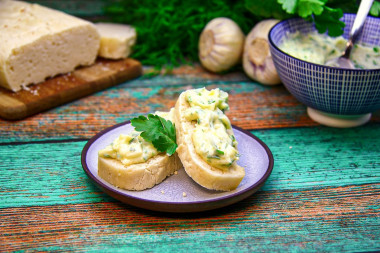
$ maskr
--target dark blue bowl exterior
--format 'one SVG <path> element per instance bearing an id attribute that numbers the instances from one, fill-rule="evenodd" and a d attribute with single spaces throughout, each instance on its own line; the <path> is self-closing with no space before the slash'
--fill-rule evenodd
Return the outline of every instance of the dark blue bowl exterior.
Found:
<path id="1" fill-rule="evenodd" d="M 293 19 L 285 20 L 275 25 L 271 30 L 269 34 L 270 48 L 274 63 L 281 80 L 290 93 L 300 101 L 306 105 L 315 109 L 330 113 L 344 115 L 357 115 L 372 112 L 380 108 L 380 69 L 368 70 L 355 70 L 330 67 L 311 63 L 295 58 L 281 51 L 278 47 L 287 34 L 297 31 L 305 33 L 310 32 L 315 30 L 314 25 L 298 17 Z M 371 45 L 380 45 L 380 18 L 367 17 L 363 32 L 358 41 Z M 342 20 L 346 25 L 343 36 L 347 38 L 350 29 L 355 17 L 355 14 L 345 14 Z"/>

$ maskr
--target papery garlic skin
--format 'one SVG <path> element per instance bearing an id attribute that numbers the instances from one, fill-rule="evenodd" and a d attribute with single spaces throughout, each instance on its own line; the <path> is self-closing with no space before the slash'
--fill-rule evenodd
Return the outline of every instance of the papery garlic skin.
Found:
<path id="1" fill-rule="evenodd" d="M 245 42 L 244 46 L 243 61 L 243 68 L 245 72 L 248 76 L 254 80 L 266 85 L 273 85 L 280 84 L 281 82 L 274 65 L 270 51 L 268 40 L 268 35 L 270 30 L 273 26 L 279 22 L 279 20 L 273 19 L 268 19 L 257 23 L 247 36 Z"/>
<path id="2" fill-rule="evenodd" d="M 208 23 L 200 35 L 199 44 L 199 58 L 202 65 L 208 70 L 214 72 L 221 72 L 229 69 L 241 61 L 241 58 L 243 50 L 245 35 L 237 24 L 232 19 L 221 17 L 212 20 Z"/>

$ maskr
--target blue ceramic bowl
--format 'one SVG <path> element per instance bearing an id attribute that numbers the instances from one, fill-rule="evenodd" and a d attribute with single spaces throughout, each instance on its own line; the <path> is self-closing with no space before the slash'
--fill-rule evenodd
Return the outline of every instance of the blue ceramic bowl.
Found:
<path id="1" fill-rule="evenodd" d="M 269 34 L 269 42 L 274 64 L 281 80 L 291 94 L 308 107 L 308 112 L 320 112 L 322 117 L 327 116 L 331 116 L 337 118 L 348 119 L 362 117 L 362 123 L 356 125 L 362 124 L 369 120 L 371 113 L 380 108 L 380 69 L 363 70 L 359 69 L 347 69 L 325 66 L 304 61 L 291 56 L 281 50 L 278 46 L 288 34 L 298 31 L 305 33 L 311 32 L 316 30 L 312 24 L 300 18 L 295 18 L 282 21 L 275 25 L 271 30 Z M 361 42 L 368 45 L 375 46 L 380 46 L 380 18 L 368 17 L 364 26 L 363 31 L 357 42 Z M 355 18 L 355 14 L 345 14 L 342 20 L 346 24 L 343 36 L 347 39 L 350 30 Z M 311 116 L 314 120 L 319 121 L 319 120 Z"/>

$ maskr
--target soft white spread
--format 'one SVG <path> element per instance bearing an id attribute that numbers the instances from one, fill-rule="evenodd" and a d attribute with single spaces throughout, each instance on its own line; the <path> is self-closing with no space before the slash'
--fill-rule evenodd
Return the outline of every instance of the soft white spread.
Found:
<path id="1" fill-rule="evenodd" d="M 339 57 L 345 49 L 346 43 L 347 42 L 342 36 L 335 38 L 330 37 L 324 34 L 320 34 L 316 32 L 305 34 L 298 32 L 294 33 L 288 34 L 287 38 L 280 45 L 280 49 L 289 54 L 297 58 L 310 62 L 323 65 L 330 60 Z M 355 44 L 350 56 L 350 58 L 356 68 L 363 69 L 375 69 L 380 68 L 380 46 L 367 46 L 359 44 Z"/>
<path id="2" fill-rule="evenodd" d="M 152 143 L 148 142 L 140 136 L 140 132 L 134 130 L 128 134 L 122 134 L 114 140 L 111 144 L 107 146 L 103 149 L 98 152 L 98 155 L 105 158 L 111 158 L 115 159 L 119 161 L 126 166 L 134 164 L 143 163 L 149 159 L 155 156 L 159 153 Z M 173 120 L 173 110 L 171 110 L 170 113 L 162 112 L 156 112 L 155 114 L 168 120 Z"/>
<path id="3" fill-rule="evenodd" d="M 224 170 L 229 168 L 233 163 L 239 159 L 236 140 L 233 133 L 230 121 L 223 111 L 228 109 L 228 94 L 225 92 L 218 89 L 214 89 L 209 91 L 204 88 L 187 91 L 185 95 L 190 107 L 185 112 L 185 118 L 189 121 L 195 122 L 195 128 L 192 135 L 192 139 L 196 153 L 201 156 L 203 160 L 214 167 Z"/>
<path id="4" fill-rule="evenodd" d="M 141 137 L 139 132 L 135 131 L 129 134 L 122 134 L 114 140 L 112 144 L 108 145 L 105 149 L 99 151 L 98 155 L 107 158 L 112 158 L 118 160 L 126 166 L 134 164 L 146 162 L 150 158 L 158 154 L 158 152 L 151 143 L 146 141 Z"/>

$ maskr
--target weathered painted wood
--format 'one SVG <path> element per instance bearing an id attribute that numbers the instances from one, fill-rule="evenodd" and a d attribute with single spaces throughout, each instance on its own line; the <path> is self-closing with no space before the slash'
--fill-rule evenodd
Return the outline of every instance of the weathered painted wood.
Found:
<path id="1" fill-rule="evenodd" d="M 221 76 L 205 72 L 199 66 L 187 67 L 175 69 L 173 75 L 138 79 L 51 110 L 22 121 L 8 122 L 0 119 L 0 251 L 79 251 L 112 252 L 117 251 L 144 252 L 210 252 L 343 252 L 380 251 L 380 111 L 375 113 L 371 122 L 365 126 L 349 129 L 337 129 L 319 126 L 307 117 L 304 106 L 295 100 L 282 86 L 268 87 L 249 81 L 243 74 L 233 73 Z M 262 189 L 251 197 L 224 209 L 200 214 L 165 214 L 146 211 L 122 204 L 104 194 L 87 178 L 80 164 L 80 155 L 86 140 L 102 129 L 143 113 L 169 109 L 183 89 L 203 86 L 210 88 L 219 87 L 229 92 L 231 108 L 229 115 L 233 124 L 248 129 L 264 141 L 273 152 L 275 163 L 273 172 Z"/>
<path id="2" fill-rule="evenodd" d="M 120 203 L 77 204 L 73 205 L 0 209 L 2 250 L 8 251 L 25 249 L 42 251 L 69 250 L 107 250 L 122 249 L 137 252 L 166 252 L 170 251 L 187 252 L 189 248 L 196 252 L 206 252 L 236 251 L 249 252 L 264 251 L 268 252 L 289 251 L 343 252 L 362 251 L 372 251 L 379 249 L 380 241 L 378 228 L 380 211 L 377 205 L 380 200 L 380 184 L 367 184 L 362 186 L 329 187 L 307 191 L 298 190 L 261 192 L 231 207 L 206 213 L 181 215 L 155 213 L 133 208 Z"/>
<path id="3" fill-rule="evenodd" d="M 379 124 L 375 124 L 352 129 L 333 129 L 325 127 L 317 128 L 262 130 L 253 132 L 267 144 L 272 151 L 275 161 L 274 169 L 270 177 L 262 189 L 266 191 L 280 190 L 282 191 L 300 189 L 317 189 L 325 187 L 332 187 L 380 183 L 380 162 L 379 158 L 380 146 L 380 137 Z M 80 155 L 86 141 L 64 142 L 56 143 L 36 143 L 16 145 L 0 145 L 0 208 L 13 207 L 64 204 L 87 203 L 101 202 L 109 199 L 97 189 L 87 177 L 81 166 Z"/>
<path id="4" fill-rule="evenodd" d="M 233 124 L 246 129 L 263 129 L 287 127 L 314 126 L 318 125 L 307 116 L 305 106 L 301 104 L 282 86 L 268 87 L 249 81 L 234 81 L 245 79 L 239 75 L 222 76 L 226 79 L 219 82 L 214 75 L 208 73 L 204 74 L 184 76 L 181 72 L 173 76 L 161 76 L 145 79 L 143 78 L 125 83 L 107 90 L 85 98 L 20 121 L 10 121 L 0 120 L 0 142 L 22 141 L 43 139 L 88 138 L 105 128 L 137 116 L 158 110 L 167 110 L 174 105 L 180 93 L 186 89 L 200 87 L 214 88 L 218 87 L 230 93 L 230 104 L 231 108 L 228 114 Z M 380 122 L 380 110 L 373 115 L 372 122 Z"/>

